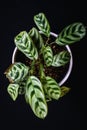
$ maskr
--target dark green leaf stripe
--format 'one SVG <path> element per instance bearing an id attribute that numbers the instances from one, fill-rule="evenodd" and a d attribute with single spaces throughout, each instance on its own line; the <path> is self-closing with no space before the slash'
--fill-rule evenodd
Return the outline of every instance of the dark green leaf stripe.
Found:
<path id="1" fill-rule="evenodd" d="M 42 48 L 44 46 L 44 42 L 42 37 L 36 28 L 33 27 L 29 32 L 28 35 L 29 33 L 29 35 L 32 39 L 35 45 L 38 49 L 38 50 Z"/>
<path id="2" fill-rule="evenodd" d="M 34 20 L 38 28 L 48 37 L 50 36 L 50 26 L 48 21 L 44 13 L 40 13 L 34 16 Z"/>
<path id="3" fill-rule="evenodd" d="M 52 78 L 48 76 L 46 78 L 46 83 L 47 84 L 43 85 L 45 93 L 49 96 L 48 97 L 52 98 L 57 100 L 57 98 L 58 100 L 61 94 L 61 90 L 57 82 Z"/>
<path id="4" fill-rule="evenodd" d="M 11 97 L 14 101 L 16 100 L 18 96 L 18 92 L 19 86 L 18 84 L 9 84 L 8 88 L 7 89 L 8 92 Z"/>
<path id="5" fill-rule="evenodd" d="M 63 51 L 58 54 L 54 55 L 53 59 L 52 66 L 57 67 L 63 66 L 69 62 L 70 58 L 70 53 L 67 51 Z"/>
<path id="6" fill-rule="evenodd" d="M 49 98 L 49 96 L 44 90 L 45 94 L 46 102 L 48 102 L 52 100 L 50 96 Z"/>
<path id="7" fill-rule="evenodd" d="M 44 59 L 45 63 L 47 66 L 51 66 L 53 59 L 53 54 L 52 50 L 50 46 L 46 46 L 48 47 L 44 47 L 43 54 Z"/>
<path id="8" fill-rule="evenodd" d="M 38 78 L 34 76 L 30 76 L 27 81 L 26 86 L 25 98 L 27 103 L 29 103 L 34 113 L 37 117 L 42 118 L 42 119 L 46 117 L 47 113 L 47 105 L 45 99 L 44 92 L 42 88 L 42 85 L 39 79 Z"/>
<path id="9" fill-rule="evenodd" d="M 7 78 L 8 78 L 10 82 L 15 83 L 20 83 L 18 82 L 25 80 L 23 79 L 27 76 L 29 69 L 29 67 L 28 67 L 22 63 L 18 62 L 13 64 L 7 69 L 7 71 L 5 73 Z"/>
<path id="10" fill-rule="evenodd" d="M 80 40 L 85 36 L 86 32 L 86 30 L 83 24 L 81 23 L 74 23 L 64 28 L 58 36 L 56 40 L 56 43 L 59 45 L 68 45 L 76 42 Z"/>
<path id="11" fill-rule="evenodd" d="M 38 57 L 38 53 L 36 47 L 35 47 L 33 42 L 29 35 L 28 35 L 26 31 L 22 31 L 24 32 L 20 32 L 15 38 L 14 41 L 18 49 L 23 53 L 29 58 L 31 59 L 31 60 L 39 58 Z"/>
<path id="12" fill-rule="evenodd" d="M 24 79 L 24 80 L 19 83 L 19 92 L 18 90 L 19 95 L 21 95 L 25 94 L 26 84 L 26 82 L 27 78 Z"/>

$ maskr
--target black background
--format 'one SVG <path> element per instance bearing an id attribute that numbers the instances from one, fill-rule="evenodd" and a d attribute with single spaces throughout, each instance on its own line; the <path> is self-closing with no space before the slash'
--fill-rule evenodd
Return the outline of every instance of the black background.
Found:
<path id="1" fill-rule="evenodd" d="M 87 44 L 86 35 L 81 41 L 70 46 L 73 54 L 73 58 L 74 62 L 73 65 L 73 69 L 69 78 L 64 85 L 71 87 L 71 91 L 59 101 L 55 101 L 48 103 L 48 113 L 47 117 L 43 120 L 37 118 L 33 113 L 30 107 L 26 103 L 24 97 L 20 96 L 14 103 L 12 100 L 9 96 L 7 92 L 8 81 L 5 77 L 4 72 L 11 63 L 12 54 L 15 46 L 14 43 L 14 38 L 19 32 L 24 30 L 28 31 L 35 25 L 33 20 L 33 16 L 38 13 L 41 12 L 45 13 L 49 21 L 51 27 L 51 31 L 56 33 L 58 34 L 63 28 L 64 27 L 74 22 L 81 22 L 87 27 L 86 5 L 85 1 L 59 1 L 51 0 L 53 1 L 47 0 L 32 0 L 27 2 L 26 0 L 24 1 L 19 0 L 19 1 L 15 0 L 15 1 L 8 2 L 10 1 L 3 1 L 0 5 L 0 123 L 4 124 L 8 123 L 9 129 L 12 122 L 14 128 L 20 126 L 20 128 L 31 129 L 52 129 L 50 128 L 57 130 L 84 130 L 86 129 L 85 125 L 85 121 L 86 121 L 85 117 L 86 99 L 86 78 L 85 74 L 87 74 L 86 71 L 86 65 L 87 67 L 86 60 L 86 52 Z"/>

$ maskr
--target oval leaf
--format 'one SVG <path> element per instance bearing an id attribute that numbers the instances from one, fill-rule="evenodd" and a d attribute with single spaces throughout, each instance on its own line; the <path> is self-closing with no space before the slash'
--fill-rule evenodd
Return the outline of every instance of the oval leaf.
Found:
<path id="1" fill-rule="evenodd" d="M 20 83 L 18 82 L 25 80 L 23 79 L 27 76 L 29 69 L 29 67 L 28 67 L 22 63 L 18 62 L 19 63 L 15 63 L 10 66 L 6 71 L 5 73 L 7 78 L 8 78 L 10 82 L 15 83 Z"/>
<path id="2" fill-rule="evenodd" d="M 33 27 L 29 32 L 30 33 L 28 33 L 31 38 L 33 41 L 38 50 L 39 50 L 44 46 L 44 42 L 41 35 L 40 34 L 37 29 Z"/>
<path id="3" fill-rule="evenodd" d="M 31 59 L 31 60 L 39 58 L 38 57 L 38 53 L 36 47 L 34 45 L 32 40 L 28 35 L 26 31 L 22 31 L 24 32 L 20 32 L 15 38 L 14 41 L 18 49 L 23 53 L 29 58 Z"/>
<path id="4" fill-rule="evenodd" d="M 63 66 L 69 62 L 70 60 L 70 53 L 67 51 L 63 51 L 58 54 L 54 55 L 53 59 L 52 66 L 57 67 Z"/>
<path id="5" fill-rule="evenodd" d="M 40 81 L 37 77 L 33 76 L 30 76 L 27 81 L 26 87 L 25 98 L 27 103 L 29 103 L 34 113 L 37 117 L 42 118 L 42 119 L 46 117 L 47 113 L 47 105 L 45 99 L 44 92 L 42 88 L 42 85 Z"/>
<path id="6" fill-rule="evenodd" d="M 34 21 L 39 29 L 44 33 L 44 36 L 45 34 L 48 38 L 50 35 L 50 26 L 48 21 L 44 13 L 40 13 L 34 16 Z"/>
<path id="7" fill-rule="evenodd" d="M 7 89 L 8 92 L 11 97 L 14 101 L 16 100 L 18 96 L 18 92 L 19 86 L 18 84 L 9 84 L 8 88 Z"/>
<path id="8" fill-rule="evenodd" d="M 64 28 L 58 36 L 56 40 L 56 43 L 59 45 L 68 45 L 76 42 L 80 40 L 85 36 L 86 32 L 86 30 L 83 24 L 81 23 L 74 23 Z"/>
<path id="9" fill-rule="evenodd" d="M 46 92 L 48 96 L 48 97 L 58 100 L 59 99 L 61 94 L 61 90 L 57 82 L 52 78 L 48 76 L 46 78 L 46 84 L 43 85 L 45 93 Z"/>
<path id="10" fill-rule="evenodd" d="M 52 50 L 50 46 L 46 46 L 48 47 L 44 47 L 43 51 L 43 55 L 45 63 L 47 66 L 51 66 L 52 64 L 53 58 L 53 54 Z"/>

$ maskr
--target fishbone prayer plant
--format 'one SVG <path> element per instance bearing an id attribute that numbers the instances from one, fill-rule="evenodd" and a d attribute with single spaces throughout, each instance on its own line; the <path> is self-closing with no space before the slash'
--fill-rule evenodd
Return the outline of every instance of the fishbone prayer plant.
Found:
<path id="1" fill-rule="evenodd" d="M 55 99 L 57 100 L 68 92 L 70 88 L 64 86 L 60 86 L 58 82 L 52 77 L 47 74 L 46 75 L 46 70 L 51 66 L 60 68 L 60 67 L 65 65 L 69 63 L 71 57 L 70 53 L 66 50 L 61 51 L 56 54 L 53 53 L 53 45 L 60 47 L 66 46 L 79 41 L 80 40 L 84 37 L 86 33 L 86 29 L 82 23 L 78 22 L 71 24 L 63 29 L 55 39 L 54 41 L 50 42 L 51 32 L 49 23 L 44 13 L 40 13 L 34 16 L 34 22 L 38 28 L 37 30 L 34 26 L 28 33 L 25 31 L 20 32 L 14 39 L 14 42 L 18 50 L 24 54 L 28 59 L 29 60 L 29 64 L 28 66 L 25 64 L 21 62 L 16 62 L 13 64 L 11 64 L 5 72 L 6 76 L 9 80 L 10 84 L 8 85 L 7 90 L 11 97 L 14 101 L 17 99 L 18 95 L 24 95 L 26 101 L 30 106 L 34 113 L 38 118 L 44 119 L 47 115 L 48 111 L 47 102 L 53 100 L 51 99 Z"/>

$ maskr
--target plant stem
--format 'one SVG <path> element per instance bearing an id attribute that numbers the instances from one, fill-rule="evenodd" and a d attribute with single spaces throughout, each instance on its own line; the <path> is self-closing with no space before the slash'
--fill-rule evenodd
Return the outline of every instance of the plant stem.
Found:
<path id="1" fill-rule="evenodd" d="M 45 45 L 45 46 L 49 45 L 50 46 L 56 42 L 54 41 L 48 44 L 47 42 Z"/>
<path id="2" fill-rule="evenodd" d="M 45 46 L 46 44 L 47 46 L 50 39 L 48 36 Z"/>
<path id="3" fill-rule="evenodd" d="M 33 75 L 35 68 L 35 60 L 33 60 L 31 64 L 30 73 L 30 75 Z"/>
<path id="4" fill-rule="evenodd" d="M 43 65 L 44 64 L 40 63 L 40 69 L 39 74 L 41 79 L 43 79 L 45 76 Z"/>
<path id="5" fill-rule="evenodd" d="M 44 49 L 44 46 L 43 46 L 40 51 L 39 55 L 41 55 Z"/>

